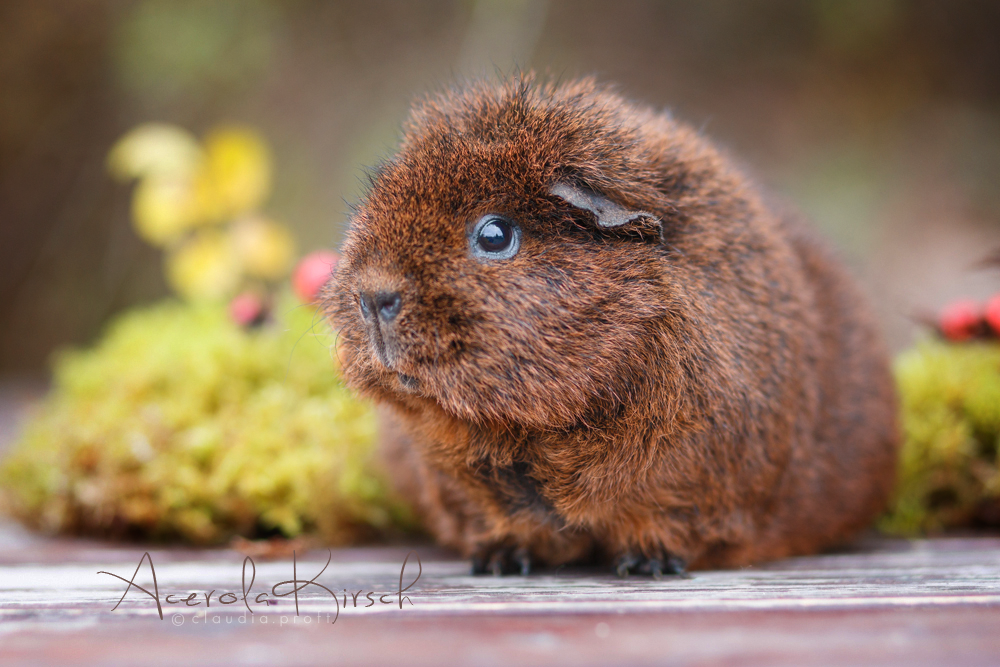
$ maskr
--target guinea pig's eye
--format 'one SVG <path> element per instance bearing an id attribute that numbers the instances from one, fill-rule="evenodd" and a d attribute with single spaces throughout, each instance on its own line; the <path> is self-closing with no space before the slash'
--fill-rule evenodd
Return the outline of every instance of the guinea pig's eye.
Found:
<path id="1" fill-rule="evenodd" d="M 488 214 L 479 220 L 474 227 L 470 237 L 470 242 L 473 253 L 479 257 L 486 259 L 505 259 L 513 257 L 518 252 L 520 241 L 520 229 L 515 223 L 506 218 L 496 214 Z"/>

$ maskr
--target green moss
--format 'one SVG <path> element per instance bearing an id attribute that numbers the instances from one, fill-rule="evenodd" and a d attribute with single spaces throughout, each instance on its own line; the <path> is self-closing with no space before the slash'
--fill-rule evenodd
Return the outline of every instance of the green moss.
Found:
<path id="1" fill-rule="evenodd" d="M 220 543 L 235 535 L 250 536 L 317 534 L 334 545 L 415 527 L 408 508 L 391 495 L 373 456 L 376 424 L 371 406 L 354 398 L 340 381 L 330 332 L 313 309 L 289 302 L 276 307 L 278 321 L 249 332 L 231 323 L 223 305 L 166 303 L 128 313 L 114 321 L 94 349 L 63 352 L 55 361 L 53 391 L 29 423 L 10 457 L 0 467 L 0 500 L 7 511 L 29 525 L 46 531 L 184 541 L 199 544 Z M 890 512 L 881 520 L 882 529 L 893 534 L 913 534 L 1000 521 L 1000 344 L 993 342 L 955 344 L 929 340 L 899 356 L 894 367 L 900 392 L 903 435 L 897 490 Z"/>
<path id="2" fill-rule="evenodd" d="M 995 523 L 1000 519 L 1000 467 L 997 460 L 1000 447 L 1000 344 L 989 342 L 955 344 L 929 340 L 900 355 L 894 366 L 901 400 L 901 420 L 904 442 L 901 454 L 897 492 L 891 511 L 882 521 L 881 527 L 889 533 L 908 534 Z"/>
<path id="3" fill-rule="evenodd" d="M 55 363 L 53 392 L 31 420 L 10 458 L 0 468 L 0 496 L 6 509 L 27 524 L 48 531 L 180 540 L 201 544 L 219 543 L 235 535 L 251 537 L 316 533 L 332 543 L 341 544 L 377 533 L 411 526 L 407 508 L 391 496 L 372 458 L 376 426 L 371 406 L 354 398 L 339 379 L 331 334 L 314 310 L 288 302 L 276 308 L 278 322 L 248 332 L 230 322 L 224 306 L 166 303 L 131 312 L 115 320 L 94 349 L 61 353 Z"/>

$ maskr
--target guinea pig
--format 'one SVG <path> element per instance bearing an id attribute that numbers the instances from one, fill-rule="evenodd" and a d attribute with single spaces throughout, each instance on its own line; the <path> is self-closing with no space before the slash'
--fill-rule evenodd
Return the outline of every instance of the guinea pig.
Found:
<path id="1" fill-rule="evenodd" d="M 336 271 L 321 300 L 338 336 L 347 384 L 384 405 L 383 442 L 400 488 L 411 491 L 428 527 L 438 540 L 472 558 L 474 573 L 527 573 L 531 567 L 587 562 L 608 564 L 621 575 L 682 573 L 687 568 L 731 567 L 821 550 L 847 541 L 882 512 L 894 478 L 898 441 L 894 388 L 883 345 L 864 299 L 839 262 L 794 214 L 773 202 L 701 134 L 667 115 L 628 101 L 592 80 L 545 84 L 528 75 L 502 82 L 465 84 L 417 101 L 405 123 L 398 153 L 374 169 L 367 192 L 354 208 Z"/>

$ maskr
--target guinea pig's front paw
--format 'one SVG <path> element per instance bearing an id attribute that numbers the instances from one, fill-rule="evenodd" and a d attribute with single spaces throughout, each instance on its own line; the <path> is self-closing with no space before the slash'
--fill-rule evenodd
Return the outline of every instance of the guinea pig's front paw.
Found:
<path id="1" fill-rule="evenodd" d="M 620 577 L 627 577 L 630 573 L 650 575 L 655 579 L 659 579 L 665 575 L 676 575 L 684 578 L 688 577 L 686 570 L 687 564 L 683 559 L 668 553 L 653 557 L 628 552 L 618 557 L 615 562 L 615 572 Z"/>
<path id="2" fill-rule="evenodd" d="M 472 559 L 472 575 L 489 574 L 500 576 L 506 574 L 512 574 L 529 575 L 531 568 L 531 559 L 529 551 L 525 548 L 498 544 L 490 544 L 479 549 Z"/>

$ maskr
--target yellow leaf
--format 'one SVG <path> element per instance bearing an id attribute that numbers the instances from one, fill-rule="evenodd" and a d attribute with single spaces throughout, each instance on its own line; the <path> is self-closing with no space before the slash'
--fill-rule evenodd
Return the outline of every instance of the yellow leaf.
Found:
<path id="1" fill-rule="evenodd" d="M 203 225 L 222 224 L 230 221 L 231 217 L 227 217 L 229 212 L 225 203 L 221 198 L 217 183 L 206 163 L 197 173 L 192 183 L 193 189 L 194 207 L 198 212 L 196 224 Z"/>
<path id="2" fill-rule="evenodd" d="M 228 235 L 217 230 L 201 231 L 167 256 L 167 275 L 169 283 L 179 294 L 190 300 L 212 300 L 225 298 L 233 293 L 238 286 L 241 277 L 240 264 L 232 242 Z"/>
<path id="3" fill-rule="evenodd" d="M 107 162 L 109 171 L 117 178 L 123 180 L 148 176 L 189 177 L 198 167 L 204 156 L 196 138 L 188 132 L 178 127 L 160 123 L 146 123 L 134 128 L 116 142 L 109 153 Z"/>
<path id="4" fill-rule="evenodd" d="M 207 176 L 210 180 L 221 216 L 227 219 L 255 209 L 268 197 L 271 184 L 271 163 L 269 151 L 263 139 L 255 132 L 249 129 L 234 127 L 215 129 L 205 138 Z"/>
<path id="5" fill-rule="evenodd" d="M 280 279 L 288 272 L 294 253 L 294 242 L 290 231 L 284 226 L 261 217 L 250 217 L 233 224 L 232 231 L 234 244 L 245 272 L 249 275 L 270 280 Z"/>
<path id="6" fill-rule="evenodd" d="M 197 222 L 198 214 L 193 186 L 190 180 L 181 178 L 147 177 L 139 182 L 133 194 L 132 205 L 132 212 L 135 229 L 143 239 L 155 245 L 164 246 L 178 238 Z"/>

